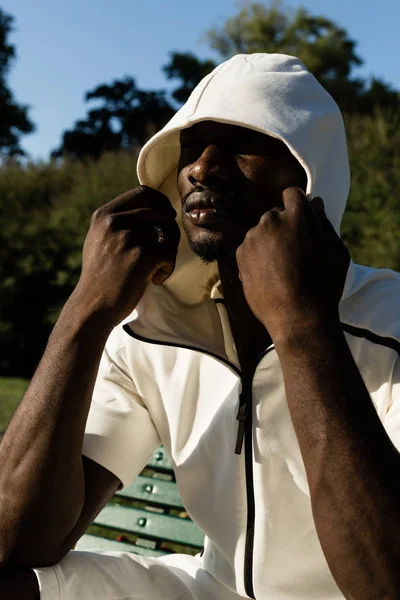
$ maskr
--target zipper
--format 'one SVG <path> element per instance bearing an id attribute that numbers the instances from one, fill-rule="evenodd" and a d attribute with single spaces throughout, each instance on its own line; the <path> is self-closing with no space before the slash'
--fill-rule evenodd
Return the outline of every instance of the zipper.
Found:
<path id="1" fill-rule="evenodd" d="M 239 407 L 237 415 L 238 425 L 235 453 L 240 455 L 244 441 L 244 452 L 246 483 L 247 507 L 247 519 L 244 564 L 244 586 L 247 596 L 255 600 L 253 577 L 254 535 L 255 529 L 255 499 L 253 477 L 253 455 L 252 432 L 252 386 L 255 372 L 259 363 L 268 352 L 275 348 L 272 346 L 259 354 L 255 362 L 250 371 L 243 376 L 242 381 L 242 390 L 239 397 Z"/>
<path id="2" fill-rule="evenodd" d="M 247 596 L 255 600 L 253 581 L 253 564 L 255 517 L 255 501 L 253 479 L 252 419 L 252 385 L 256 369 L 263 357 L 270 351 L 274 349 L 273 345 L 260 353 L 250 371 L 245 374 L 229 361 L 209 351 L 192 346 L 149 339 L 132 331 L 128 324 L 124 324 L 123 329 L 128 335 L 141 341 L 158 345 L 183 348 L 192 350 L 212 356 L 224 364 L 241 377 L 242 385 L 242 390 L 239 396 L 239 407 L 237 415 L 238 425 L 238 430 L 235 449 L 235 453 L 240 455 L 244 443 L 245 452 L 244 454 L 245 462 L 247 509 L 247 520 L 244 565 L 244 586 Z"/>
<path id="3" fill-rule="evenodd" d="M 238 428 L 236 442 L 235 450 L 235 454 L 240 455 L 242 449 L 244 436 L 245 426 L 248 416 L 249 402 L 246 393 L 242 391 L 239 398 L 239 408 L 236 419 L 238 420 Z"/>
<path id="4" fill-rule="evenodd" d="M 242 390 L 239 396 L 239 409 L 236 418 L 238 422 L 238 428 L 235 449 L 235 454 L 241 454 L 246 427 L 246 424 L 248 420 L 252 421 L 251 411 L 252 405 L 252 385 L 255 372 L 262 359 L 270 350 L 274 349 L 273 344 L 270 347 L 260 353 L 256 358 L 255 362 L 248 373 L 241 373 Z"/>

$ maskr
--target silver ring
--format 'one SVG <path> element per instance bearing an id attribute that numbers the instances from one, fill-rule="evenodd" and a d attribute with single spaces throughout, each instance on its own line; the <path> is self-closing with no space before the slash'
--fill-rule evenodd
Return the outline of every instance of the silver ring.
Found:
<path id="1" fill-rule="evenodd" d="M 160 244 L 164 243 L 164 233 L 160 226 L 155 225 L 153 226 L 158 235 L 157 243 Z"/>

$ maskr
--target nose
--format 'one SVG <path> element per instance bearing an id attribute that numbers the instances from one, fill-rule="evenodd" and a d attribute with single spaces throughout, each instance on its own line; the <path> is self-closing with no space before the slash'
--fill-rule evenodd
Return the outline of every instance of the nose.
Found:
<path id="1" fill-rule="evenodd" d="M 229 181 L 229 162 L 228 153 L 218 145 L 208 145 L 202 152 L 200 156 L 188 168 L 187 176 L 191 184 L 195 185 L 197 183 L 207 187 L 223 185 Z"/>

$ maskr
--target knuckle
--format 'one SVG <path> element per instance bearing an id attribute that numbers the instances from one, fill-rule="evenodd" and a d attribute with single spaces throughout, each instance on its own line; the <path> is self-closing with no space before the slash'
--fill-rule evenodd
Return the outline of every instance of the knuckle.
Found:
<path id="1" fill-rule="evenodd" d="M 260 221 L 259 220 L 260 225 L 266 225 L 270 223 L 272 219 L 271 211 L 268 211 L 261 216 Z"/>
<path id="2" fill-rule="evenodd" d="M 116 215 L 112 214 L 107 214 L 103 217 L 104 225 L 107 230 L 113 230 L 115 229 Z"/>
<path id="3" fill-rule="evenodd" d="M 241 244 L 236 250 L 236 258 L 240 260 L 243 254 L 244 249 L 243 248 L 243 244 Z"/>
<path id="4" fill-rule="evenodd" d="M 91 223 L 94 224 L 101 220 L 104 214 L 104 208 L 102 207 L 98 207 L 93 213 L 91 219 Z"/>
<path id="5" fill-rule="evenodd" d="M 128 229 L 124 229 L 120 231 L 120 235 L 124 247 L 130 246 L 134 246 L 138 245 L 135 240 L 134 237 L 132 230 Z"/>
<path id="6" fill-rule="evenodd" d="M 259 221 L 259 225 L 269 227 L 273 225 L 279 219 L 280 215 L 279 211 L 277 211 L 273 209 L 271 209 L 263 214 L 260 219 Z"/>

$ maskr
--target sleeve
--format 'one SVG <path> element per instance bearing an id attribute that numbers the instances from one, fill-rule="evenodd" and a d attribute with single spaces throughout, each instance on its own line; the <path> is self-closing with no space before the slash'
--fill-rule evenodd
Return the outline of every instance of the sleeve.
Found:
<path id="1" fill-rule="evenodd" d="M 400 357 L 396 362 L 393 370 L 390 391 L 390 396 L 389 407 L 384 422 L 384 426 L 395 447 L 400 451 Z"/>
<path id="2" fill-rule="evenodd" d="M 82 451 L 83 455 L 98 463 L 116 475 L 125 487 L 133 481 L 148 461 L 153 450 L 161 444 L 157 431 L 148 411 L 134 384 L 123 362 L 118 356 L 117 352 L 113 352 L 113 357 L 106 346 L 100 364 L 86 427 Z"/>

